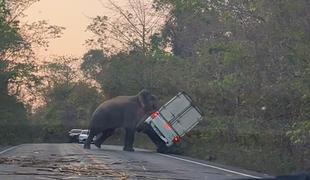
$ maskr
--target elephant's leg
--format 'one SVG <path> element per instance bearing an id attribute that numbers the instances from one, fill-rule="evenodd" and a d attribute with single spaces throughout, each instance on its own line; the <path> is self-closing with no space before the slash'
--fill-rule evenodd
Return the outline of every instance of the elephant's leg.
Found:
<path id="1" fill-rule="evenodd" d="M 96 146 L 96 147 L 101 148 L 101 144 L 109 137 L 114 134 L 115 129 L 108 129 L 104 131 L 99 135 L 101 136 L 97 137 L 94 143 Z"/>
<path id="2" fill-rule="evenodd" d="M 135 133 L 135 129 L 131 128 L 126 128 L 125 131 L 126 131 L 125 134 L 124 142 L 124 146 L 123 150 L 126 151 L 134 151 L 133 146 L 134 139 Z"/>
<path id="3" fill-rule="evenodd" d="M 89 133 L 88 137 L 84 144 L 84 149 L 90 149 L 91 142 L 94 137 L 97 133 L 93 130 L 91 129 Z"/>

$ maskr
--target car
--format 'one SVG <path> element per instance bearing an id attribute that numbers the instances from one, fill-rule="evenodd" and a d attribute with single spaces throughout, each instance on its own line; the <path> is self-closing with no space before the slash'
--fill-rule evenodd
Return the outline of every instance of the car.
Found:
<path id="1" fill-rule="evenodd" d="M 69 136 L 70 140 L 68 140 L 72 143 L 73 142 L 78 142 L 79 139 L 78 138 L 79 136 L 82 131 L 82 129 L 72 129 L 68 132 L 69 134 Z"/>
<path id="2" fill-rule="evenodd" d="M 85 143 L 85 142 L 87 139 L 90 131 L 87 129 L 83 129 L 85 130 L 82 130 L 78 138 L 80 144 L 81 143 Z M 93 143 L 95 138 L 94 136 L 94 138 L 91 143 Z"/>

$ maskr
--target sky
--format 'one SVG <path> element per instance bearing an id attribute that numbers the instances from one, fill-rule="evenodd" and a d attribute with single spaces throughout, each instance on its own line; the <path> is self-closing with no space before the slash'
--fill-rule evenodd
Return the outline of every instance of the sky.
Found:
<path id="1" fill-rule="evenodd" d="M 100 1 L 105 4 L 107 4 L 107 0 L 41 0 L 33 5 L 25 11 L 26 17 L 26 21 L 30 22 L 35 21 L 42 20 L 46 20 L 52 25 L 58 25 L 66 28 L 63 33 L 64 33 L 61 38 L 50 41 L 50 47 L 45 51 L 40 51 L 40 55 L 47 57 L 47 56 L 60 55 L 65 55 L 82 56 L 88 49 L 83 45 L 88 38 L 91 37 L 91 33 L 85 31 L 87 26 L 91 21 L 89 17 L 94 17 L 98 15 L 111 15 L 111 12 L 103 7 Z M 125 5 L 126 0 L 118 0 L 117 3 L 121 5 Z"/>

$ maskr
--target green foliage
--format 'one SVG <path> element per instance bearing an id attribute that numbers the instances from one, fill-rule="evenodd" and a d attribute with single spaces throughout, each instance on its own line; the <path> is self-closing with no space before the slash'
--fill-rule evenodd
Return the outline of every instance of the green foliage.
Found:
<path id="1" fill-rule="evenodd" d="M 205 120 L 178 145 L 171 151 L 274 174 L 290 173 L 300 171 L 309 171 L 310 165 L 309 119 L 310 115 L 310 30 L 310 3 L 305 0 L 288 1 L 249 0 L 209 0 L 154 0 L 154 7 L 159 12 L 168 7 L 170 13 L 160 34 L 142 27 L 142 34 L 138 44 L 135 35 L 139 34 L 141 23 L 127 25 L 129 21 L 113 23 L 106 17 L 96 17 L 88 29 L 96 35 L 94 40 L 89 40 L 88 44 L 99 44 L 103 49 L 89 50 L 82 59 L 81 69 L 88 79 L 98 83 L 105 97 L 109 98 L 119 95 L 128 95 L 135 94 L 143 88 L 149 88 L 164 103 L 179 91 L 187 91 L 205 114 Z M 86 128 L 91 114 L 96 106 L 103 101 L 102 95 L 87 83 L 77 80 L 80 74 L 69 64 L 76 59 L 62 57 L 53 63 L 45 65 L 47 76 L 46 81 L 48 85 L 44 87 L 42 93 L 46 103 L 32 118 L 34 123 L 32 128 L 39 134 L 30 137 L 39 141 L 63 141 L 67 130 L 73 127 Z M 0 6 L 0 124 L 2 129 L 9 129 L 1 136 L 0 142 L 10 139 L 18 140 L 18 133 L 12 133 L 15 124 L 23 125 L 27 118 L 25 107 L 14 97 L 9 95 L 8 86 L 10 82 L 29 77 L 36 67 L 23 64 L 13 63 L 4 58 L 3 53 L 8 50 L 15 50 L 24 41 L 18 33 L 19 27 L 17 21 L 8 22 L 10 13 L 2 0 Z M 119 42 L 125 49 L 105 43 L 111 38 Z M 121 17 L 128 17 L 126 13 Z M 109 36 L 112 32 L 114 36 Z M 124 39 L 128 35 L 129 39 Z"/>
<path id="2" fill-rule="evenodd" d="M 87 84 L 82 82 L 76 83 L 70 83 L 69 85 L 65 84 L 60 84 L 48 90 L 47 98 L 47 105 L 41 108 L 40 113 L 41 118 L 42 122 L 48 125 L 61 124 L 67 126 L 74 126 L 83 127 L 87 126 L 87 122 L 88 122 L 92 113 L 96 107 L 103 99 L 95 88 L 91 87 Z"/>
<path id="3" fill-rule="evenodd" d="M 281 1 L 257 0 L 253 1 L 241 0 L 222 1 L 184 0 L 156 0 L 153 7 L 159 10 L 169 8 L 170 14 L 161 33 L 154 34 L 151 38 L 151 47 L 148 53 L 139 53 L 139 51 L 123 52 L 108 57 L 104 56 L 94 64 L 96 71 L 89 68 L 90 72 L 97 72 L 91 76 L 99 83 L 107 97 L 111 97 L 122 94 L 132 94 L 144 87 L 150 88 L 159 98 L 161 102 L 165 102 L 179 91 L 183 90 L 189 93 L 205 113 L 205 119 L 195 133 L 176 148 L 179 152 L 202 158 L 224 162 L 228 164 L 242 166 L 275 174 L 288 173 L 301 170 L 309 170 L 309 130 L 308 126 L 310 107 L 310 71 L 309 50 L 310 46 L 309 25 L 310 5 L 308 1 L 301 0 L 293 1 Z M 167 48 L 172 48 L 172 54 L 165 52 Z"/>
<path id="4" fill-rule="evenodd" d="M 16 128 L 25 125 L 27 121 L 26 110 L 23 105 L 23 104 L 18 101 L 16 97 L 9 95 L 8 88 L 9 81 L 17 76 L 18 72 L 17 69 L 9 69 L 10 62 L 5 59 L 1 56 L 4 52 L 10 48 L 12 48 L 20 42 L 17 42 L 21 40 L 20 36 L 17 31 L 18 29 L 16 22 L 8 22 L 7 18 L 9 14 L 5 1 L 0 1 L 0 129 L 0 144 L 5 144 L 10 143 L 10 140 L 20 138 L 20 134 L 16 133 Z"/>
<path id="5" fill-rule="evenodd" d="M 31 142 L 39 133 L 40 128 L 36 125 L 29 121 L 29 114 L 32 108 L 28 105 L 33 105 L 34 99 L 41 97 L 35 96 L 35 87 L 39 86 L 41 82 L 41 77 L 37 73 L 37 67 L 34 61 L 34 53 L 32 49 L 33 45 L 38 45 L 40 48 L 46 46 L 48 42 L 47 39 L 57 37 L 61 31 L 62 28 L 54 26 L 49 26 L 45 21 L 41 21 L 30 24 L 21 23 L 18 19 L 22 16 L 24 11 L 33 3 L 38 0 L 1 0 L 0 3 L 0 129 L 0 144 L 13 144 L 27 142 Z"/>
<path id="6" fill-rule="evenodd" d="M 18 44 L 22 39 L 18 32 L 18 21 L 8 22 L 7 19 L 9 17 L 10 13 L 6 5 L 6 1 L 0 1 L 0 52 L 1 52 L 9 48 L 11 48 Z"/>
<path id="7" fill-rule="evenodd" d="M 91 50 L 86 53 L 83 57 L 83 62 L 81 65 L 81 70 L 90 78 L 96 79 L 98 74 L 99 74 L 102 69 L 107 62 L 106 62 L 108 58 L 106 56 L 103 52 L 103 51 L 98 49 L 96 50 Z"/>
<path id="8" fill-rule="evenodd" d="M 288 131 L 287 134 L 290 138 L 293 144 L 300 145 L 309 145 L 310 135 L 310 120 L 306 120 L 306 121 L 301 122 L 297 124 L 294 124 L 292 130 Z"/>
<path id="9" fill-rule="evenodd" d="M 57 86 L 47 89 L 48 93 L 46 95 L 47 104 L 39 109 L 36 113 L 32 118 L 40 128 L 42 138 L 38 141 L 45 142 L 62 142 L 67 141 L 68 136 L 67 133 L 70 129 L 75 128 L 80 128 L 87 129 L 89 121 L 93 112 L 99 103 L 103 101 L 103 97 L 99 94 L 96 88 L 92 87 L 88 84 L 83 82 L 71 82 L 68 84 L 57 84 Z"/>
<path id="10" fill-rule="evenodd" d="M 14 78 L 17 74 L 15 70 L 8 70 L 10 63 L 9 61 L 5 59 L 1 56 L 4 52 L 10 48 L 12 48 L 18 44 L 21 39 L 20 35 L 18 34 L 18 30 L 17 23 L 15 22 L 8 22 L 7 19 L 10 14 L 9 10 L 7 9 L 5 1 L 0 1 L 0 92 L 2 94 L 7 94 L 8 92 L 7 87 L 10 79 Z"/>

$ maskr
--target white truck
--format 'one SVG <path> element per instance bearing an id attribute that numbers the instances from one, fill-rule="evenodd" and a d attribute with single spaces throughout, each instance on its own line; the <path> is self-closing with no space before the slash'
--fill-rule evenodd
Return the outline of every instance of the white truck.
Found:
<path id="1" fill-rule="evenodd" d="M 141 131 L 149 136 L 152 141 L 156 144 L 158 152 L 165 152 L 169 146 L 178 143 L 184 135 L 197 125 L 202 119 L 202 114 L 198 107 L 194 105 L 192 100 L 189 95 L 184 92 L 180 92 L 157 111 L 152 113 L 144 122 L 138 129 L 138 131 Z"/>

